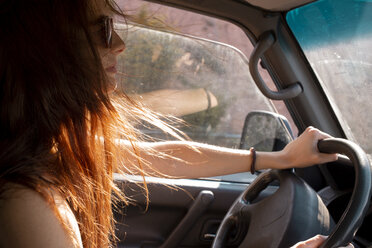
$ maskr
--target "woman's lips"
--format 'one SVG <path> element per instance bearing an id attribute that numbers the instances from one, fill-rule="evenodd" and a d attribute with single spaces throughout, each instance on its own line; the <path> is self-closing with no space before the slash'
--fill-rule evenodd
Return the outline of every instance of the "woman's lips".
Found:
<path id="1" fill-rule="evenodd" d="M 106 72 L 111 73 L 117 73 L 117 70 L 116 65 L 115 65 L 105 68 Z"/>

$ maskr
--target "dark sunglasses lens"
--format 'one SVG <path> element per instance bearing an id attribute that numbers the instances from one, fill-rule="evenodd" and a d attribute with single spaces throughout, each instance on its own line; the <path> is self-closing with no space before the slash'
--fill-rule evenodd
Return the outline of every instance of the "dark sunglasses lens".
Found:
<path id="1" fill-rule="evenodd" d="M 111 48 L 112 44 L 112 40 L 113 26 L 113 19 L 109 17 L 108 17 L 104 19 L 105 31 L 105 38 L 106 46 L 107 48 Z"/>

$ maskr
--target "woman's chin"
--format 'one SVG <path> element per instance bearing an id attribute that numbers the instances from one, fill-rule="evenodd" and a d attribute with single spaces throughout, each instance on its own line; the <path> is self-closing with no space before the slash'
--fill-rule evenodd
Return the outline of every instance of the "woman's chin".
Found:
<path id="1" fill-rule="evenodd" d="M 109 75 L 108 78 L 108 85 L 107 89 L 108 93 L 113 93 L 117 88 L 117 82 L 114 76 Z"/>

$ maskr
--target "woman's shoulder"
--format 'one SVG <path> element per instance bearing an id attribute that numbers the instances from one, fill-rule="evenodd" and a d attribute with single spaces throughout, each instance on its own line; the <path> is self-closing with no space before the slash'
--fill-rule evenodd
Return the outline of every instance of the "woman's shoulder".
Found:
<path id="1" fill-rule="evenodd" d="M 29 247 L 31 248 L 36 247 L 40 248 L 47 247 L 74 247 L 73 243 L 50 205 L 39 193 L 20 185 L 12 184 L 7 183 L 3 188 L 3 193 L 0 200 L 0 247 Z"/>

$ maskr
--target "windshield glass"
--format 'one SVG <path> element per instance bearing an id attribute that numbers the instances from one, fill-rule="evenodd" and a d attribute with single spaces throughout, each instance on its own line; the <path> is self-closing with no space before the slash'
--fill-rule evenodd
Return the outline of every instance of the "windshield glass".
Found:
<path id="1" fill-rule="evenodd" d="M 288 24 L 303 50 L 305 55 L 318 78 L 336 112 L 342 126 L 348 138 L 359 143 L 367 153 L 372 154 L 372 142 L 370 129 L 372 125 L 372 103 L 371 98 L 372 94 L 372 0 L 325 0 L 313 3 L 288 12 L 286 17 Z"/>

